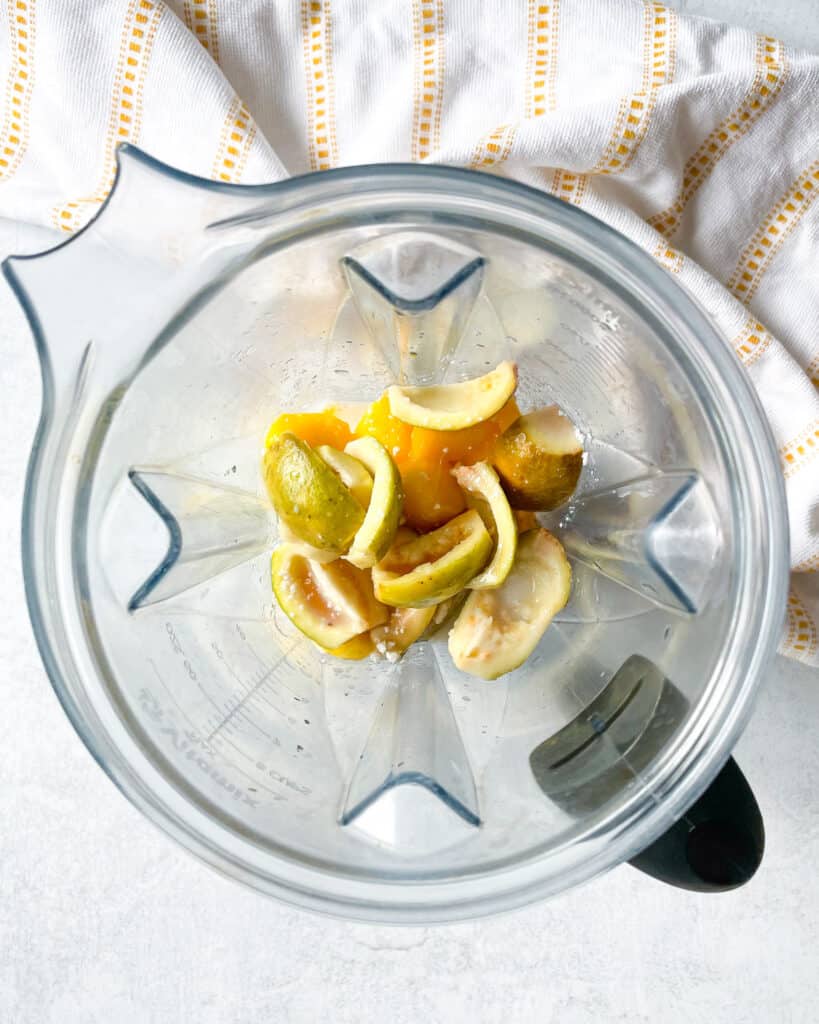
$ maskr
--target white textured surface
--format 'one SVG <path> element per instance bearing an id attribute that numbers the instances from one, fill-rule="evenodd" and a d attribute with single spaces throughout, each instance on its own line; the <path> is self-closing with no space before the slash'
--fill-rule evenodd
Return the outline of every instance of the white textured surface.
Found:
<path id="1" fill-rule="evenodd" d="M 483 1022 L 725 1024 L 810 1024 L 819 1001 L 819 674 L 779 659 L 737 753 L 767 817 L 768 851 L 755 881 L 733 894 L 707 897 L 677 892 L 624 867 L 557 900 L 493 920 L 435 929 L 369 927 L 325 920 L 265 901 L 206 870 L 148 825 L 103 776 L 71 730 L 45 678 L 28 625 L 19 566 L 19 518 L 25 466 L 39 403 L 39 373 L 27 329 L 4 283 L 0 288 L 0 531 L 4 610 L 0 624 L 0 1017 L 3 1024 L 254 1024 L 258 1022 Z M 691 13 L 711 13 L 780 35 L 789 42 L 819 50 L 819 14 L 810 0 L 797 3 L 684 0 L 672 4 Z"/>

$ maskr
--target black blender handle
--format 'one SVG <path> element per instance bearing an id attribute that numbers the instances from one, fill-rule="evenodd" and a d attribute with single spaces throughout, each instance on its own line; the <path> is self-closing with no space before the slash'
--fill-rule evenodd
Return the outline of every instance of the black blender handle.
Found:
<path id="1" fill-rule="evenodd" d="M 671 737 L 690 709 L 688 697 L 648 658 L 635 653 L 624 662 L 594 699 L 564 727 L 538 744 L 529 755 L 529 768 L 545 796 L 573 818 L 583 818 L 599 812 L 627 786 L 633 784 Z M 765 830 L 759 808 L 741 771 L 730 758 L 716 779 L 680 819 L 658 839 L 629 862 L 661 882 L 698 892 L 725 892 L 747 883 L 760 865 L 765 847 Z"/>
<path id="2" fill-rule="evenodd" d="M 538 744 L 528 755 L 533 777 L 545 796 L 573 818 L 582 819 L 595 814 L 635 782 L 672 737 L 691 707 L 686 694 L 671 682 L 655 662 L 635 653 L 621 665 L 603 689 L 564 727 Z M 752 791 L 733 759 L 729 759 L 706 791 L 669 830 L 630 861 L 634 867 L 668 884 L 699 892 L 724 892 L 742 885 L 753 876 L 762 859 L 765 839 L 762 817 Z"/>
<path id="3" fill-rule="evenodd" d="M 764 826 L 760 810 L 749 785 L 733 758 L 729 758 L 722 770 L 704 793 L 671 828 L 629 862 L 632 866 L 657 879 L 680 888 L 698 892 L 724 892 L 738 887 L 749 881 L 761 863 L 765 844 Z"/>

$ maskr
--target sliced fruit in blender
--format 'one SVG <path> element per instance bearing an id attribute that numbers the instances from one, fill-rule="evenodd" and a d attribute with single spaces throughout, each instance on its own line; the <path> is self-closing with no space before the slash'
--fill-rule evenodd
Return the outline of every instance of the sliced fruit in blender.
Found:
<path id="1" fill-rule="evenodd" d="M 320 549 L 301 540 L 291 531 L 284 521 L 280 520 L 278 526 L 279 541 L 291 544 L 301 555 L 310 560 L 326 564 L 335 560 L 339 557 L 337 552 Z"/>
<path id="2" fill-rule="evenodd" d="M 533 651 L 555 614 L 567 604 L 571 587 L 571 570 L 562 546 L 554 536 L 544 529 L 529 530 L 520 537 L 512 570 L 500 587 L 492 590 L 473 591 L 468 598 L 449 636 L 449 650 L 456 666 L 463 671 L 487 680 L 495 679 L 521 665 Z"/>
<path id="3" fill-rule="evenodd" d="M 288 432 L 279 437 L 265 453 L 263 467 L 266 485 L 272 502 L 283 523 L 301 540 L 325 551 L 342 553 L 346 551 L 364 520 L 365 512 L 336 474 L 309 445 Z"/>
<path id="4" fill-rule="evenodd" d="M 400 467 L 404 462 L 409 455 L 412 441 L 412 427 L 391 415 L 388 397 L 385 393 L 368 407 L 356 426 L 355 431 L 356 437 L 373 436 L 385 446 Z"/>
<path id="5" fill-rule="evenodd" d="M 518 529 L 511 508 L 495 471 L 484 461 L 471 466 L 458 466 L 451 473 L 465 494 L 467 503 L 479 513 L 494 542 L 494 554 L 486 568 L 468 584 L 471 590 L 489 589 L 497 587 L 505 580 L 511 570 L 517 546 Z"/>
<path id="6" fill-rule="evenodd" d="M 321 647 L 332 651 L 387 619 L 389 611 L 375 599 L 370 574 L 342 560 L 322 564 L 308 560 L 290 544 L 282 544 L 274 550 L 271 560 L 271 575 L 274 594 L 282 610 L 299 630 Z"/>
<path id="7" fill-rule="evenodd" d="M 428 531 L 443 525 L 466 509 L 466 503 L 461 489 L 453 478 L 447 465 L 439 463 L 426 469 L 412 467 L 405 469 L 402 475 L 404 494 L 404 513 L 407 521 L 412 527 L 422 531 Z"/>
<path id="8" fill-rule="evenodd" d="M 345 557 L 353 564 L 363 569 L 372 567 L 384 556 L 394 539 L 401 515 L 403 498 L 400 473 L 385 447 L 373 437 L 363 437 L 350 442 L 345 449 L 345 454 L 359 460 L 373 476 L 372 491 L 364 519 L 354 537 L 349 551 Z"/>
<path id="9" fill-rule="evenodd" d="M 375 646 L 369 631 L 353 637 L 343 644 L 336 648 L 329 650 L 328 653 L 344 660 L 362 660 L 375 652 Z"/>
<path id="10" fill-rule="evenodd" d="M 529 510 L 514 509 L 513 513 L 515 520 L 518 533 L 523 533 L 531 529 L 538 528 L 540 524 L 535 513 Z"/>
<path id="11" fill-rule="evenodd" d="M 404 491 L 404 511 L 407 521 L 416 528 L 426 531 L 436 528 L 464 510 L 466 505 L 462 492 L 449 471 L 457 464 L 469 465 L 490 458 L 495 440 L 520 414 L 514 398 L 510 398 L 498 413 L 484 421 L 462 430 L 442 431 L 418 427 L 412 427 L 412 441 L 409 454 L 401 468 Z"/>
<path id="12" fill-rule="evenodd" d="M 445 639 L 453 625 L 455 620 L 469 593 L 468 589 L 463 589 L 454 596 L 445 600 L 434 607 L 434 615 L 422 638 L 428 640 L 436 640 Z"/>
<path id="13" fill-rule="evenodd" d="M 372 629 L 369 635 L 374 646 L 375 651 L 390 660 L 395 660 L 422 636 L 432 621 L 438 606 L 432 605 L 426 607 L 391 608 L 387 622 Z"/>
<path id="14" fill-rule="evenodd" d="M 328 652 L 341 659 L 362 659 L 374 653 L 396 661 L 416 640 L 439 639 L 450 630 L 450 649 L 458 667 L 474 675 L 493 679 L 524 662 L 557 610 L 569 599 L 570 571 L 559 542 L 539 526 L 534 510 L 555 508 L 574 491 L 583 463 L 582 443 L 569 419 L 555 405 L 522 416 L 514 398 L 518 375 L 514 363 L 504 362 L 482 377 L 450 386 L 390 388 L 366 408 L 350 441 L 350 429 L 333 406 L 322 413 L 285 413 L 271 425 L 264 463 L 265 480 L 278 516 L 281 547 L 274 555 L 274 588 L 280 605 L 302 631 Z"/>
<path id="15" fill-rule="evenodd" d="M 398 607 L 422 607 L 438 603 L 460 591 L 483 569 L 492 552 L 492 539 L 478 513 L 469 509 L 432 533 L 409 539 L 399 538 L 386 555 L 373 569 L 373 582 L 376 595 L 383 603 Z"/>
<path id="16" fill-rule="evenodd" d="M 515 391 L 517 380 L 515 363 L 505 361 L 483 376 L 455 384 L 424 387 L 408 387 L 393 385 L 387 391 L 391 415 L 405 423 L 434 430 L 457 430 L 466 428 L 490 418 L 503 407 Z"/>
<path id="17" fill-rule="evenodd" d="M 512 506 L 519 509 L 546 510 L 555 508 L 567 500 L 574 491 L 582 468 L 583 446 L 572 422 L 555 404 L 520 417 L 496 440 L 491 461 L 496 469 Z"/>
<path id="18" fill-rule="evenodd" d="M 340 450 L 353 436 L 348 424 L 342 419 L 335 415 L 331 408 L 320 412 L 292 413 L 283 413 L 275 419 L 268 430 L 265 440 L 265 447 L 271 447 L 281 435 L 291 433 L 315 448 L 321 445 L 330 445 Z"/>
<path id="19" fill-rule="evenodd" d="M 356 458 L 328 445 L 322 445 L 315 450 L 324 461 L 339 477 L 344 485 L 349 489 L 353 496 L 366 511 L 368 507 L 373 485 L 373 478 L 365 466 Z"/>
<path id="20" fill-rule="evenodd" d="M 495 439 L 522 414 L 512 396 L 497 413 L 481 422 L 459 430 L 434 430 L 422 427 L 412 427 L 411 444 L 407 464 L 415 467 L 428 469 L 434 465 L 447 464 L 451 466 L 460 463 L 467 465 L 490 458 Z"/>

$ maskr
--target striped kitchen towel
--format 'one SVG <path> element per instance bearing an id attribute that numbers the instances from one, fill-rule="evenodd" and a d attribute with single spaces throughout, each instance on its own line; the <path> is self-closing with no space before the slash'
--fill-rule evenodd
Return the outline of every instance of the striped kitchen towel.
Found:
<path id="1" fill-rule="evenodd" d="M 71 233 L 93 216 L 112 184 L 117 143 L 131 141 L 172 166 L 223 181 L 252 183 L 346 164 L 412 160 L 465 165 L 518 179 L 579 206 L 623 232 L 649 252 L 697 296 L 731 343 L 759 391 L 779 445 L 789 500 L 793 575 L 783 652 L 819 665 L 819 101 L 819 58 L 789 48 L 773 38 L 681 15 L 657 3 L 632 0 L 179 0 L 98 0 L 80 5 L 64 0 L 5 0 L 0 18 L 0 68 L 4 69 L 0 150 L 0 217 Z"/>

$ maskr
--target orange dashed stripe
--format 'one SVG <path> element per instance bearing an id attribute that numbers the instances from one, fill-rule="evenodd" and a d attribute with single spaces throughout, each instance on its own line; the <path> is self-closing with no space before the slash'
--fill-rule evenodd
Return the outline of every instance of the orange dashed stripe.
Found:
<path id="1" fill-rule="evenodd" d="M 332 21 L 330 0 L 301 0 L 301 14 L 304 67 L 306 78 L 308 137 L 308 146 L 310 166 L 313 171 L 330 169 L 338 163 L 338 149 L 335 118 L 335 93 L 332 48 Z"/>
<path id="2" fill-rule="evenodd" d="M 515 124 L 501 126 L 480 140 L 476 146 L 470 164 L 473 169 L 486 169 L 506 161 L 509 155 L 517 129 Z"/>
<path id="3" fill-rule="evenodd" d="M 584 197 L 588 182 L 588 175 L 581 174 L 557 168 L 554 173 L 549 189 L 552 194 L 563 201 L 579 205 Z"/>
<path id="4" fill-rule="evenodd" d="M 539 117 L 555 109 L 555 86 L 557 73 L 559 0 L 529 0 L 527 32 L 527 57 L 525 71 L 525 89 L 524 118 Z M 501 125 L 479 141 L 473 154 L 470 166 L 479 169 L 486 169 L 504 162 L 508 159 L 517 130 L 517 124 Z"/>
<path id="5" fill-rule="evenodd" d="M 678 274 L 681 270 L 685 260 L 685 255 L 665 243 L 661 243 L 653 252 L 654 258 L 664 267 L 672 273 Z"/>
<path id="6" fill-rule="evenodd" d="M 810 208 L 819 194 L 819 159 L 801 174 L 769 212 L 740 257 L 738 264 L 726 286 L 742 302 L 747 302 L 754 296 L 765 273 L 776 254 Z"/>
<path id="7" fill-rule="evenodd" d="M 812 658 L 817 652 L 817 628 L 815 623 L 802 602 L 792 588 L 789 593 L 787 605 L 787 632 L 781 645 L 785 651 L 805 660 Z"/>
<path id="8" fill-rule="evenodd" d="M 27 149 L 30 136 L 29 112 L 34 83 L 33 57 L 36 31 L 36 11 L 35 0 L 7 0 L 8 16 L 10 63 L 7 79 L 5 107 L 2 131 L 0 138 L 0 181 L 7 180 L 15 173 Z"/>
<path id="9" fill-rule="evenodd" d="M 186 25 L 218 64 L 219 58 L 216 0 L 184 0 L 183 7 L 183 17 Z"/>
<path id="10" fill-rule="evenodd" d="M 668 208 L 648 219 L 649 224 L 669 239 L 678 229 L 685 208 L 700 187 L 708 178 L 716 165 L 738 139 L 749 132 L 752 127 L 773 104 L 788 77 L 790 69 L 786 59 L 784 46 L 774 38 L 758 35 L 755 54 L 755 71 L 753 83 L 738 107 L 721 122 L 705 139 L 685 165 L 680 191 Z"/>
<path id="11" fill-rule="evenodd" d="M 444 40 L 444 13 L 443 0 L 413 0 L 413 27 L 414 93 L 412 130 L 412 159 L 418 161 L 427 159 L 439 149 L 445 63 Z"/>
<path id="12" fill-rule="evenodd" d="M 658 3 L 644 2 L 644 8 L 641 89 L 621 100 L 611 135 L 597 163 L 589 172 L 582 174 L 558 170 L 553 178 L 551 192 L 565 200 L 579 206 L 587 189 L 589 175 L 598 174 L 612 175 L 621 173 L 631 165 L 646 134 L 655 105 L 659 88 L 673 81 L 676 59 L 677 13 Z"/>
<path id="13" fill-rule="evenodd" d="M 806 372 L 808 374 L 809 378 L 815 387 L 819 388 L 819 354 L 807 365 Z"/>
<path id="14" fill-rule="evenodd" d="M 802 431 L 797 437 L 780 448 L 780 455 L 783 466 L 785 478 L 789 477 L 814 460 L 819 453 L 819 418 Z"/>
<path id="15" fill-rule="evenodd" d="M 819 551 L 816 554 L 802 561 L 793 567 L 793 571 L 797 573 L 804 573 L 809 574 L 819 572 Z"/>
<path id="16" fill-rule="evenodd" d="M 73 232 L 86 220 L 89 209 L 102 203 L 112 186 L 116 168 L 115 148 L 120 142 L 137 142 L 141 130 L 144 85 L 157 29 L 165 9 L 164 5 L 153 0 L 129 0 L 120 42 L 101 174 L 93 194 L 56 205 L 52 211 L 52 224 L 64 232 Z"/>
<path id="17" fill-rule="evenodd" d="M 673 81 L 676 57 L 677 14 L 659 3 L 646 3 L 644 8 L 643 65 L 641 90 L 622 99 L 611 137 L 592 173 L 607 174 L 621 174 L 632 163 L 647 132 L 659 88 Z"/>
<path id="18" fill-rule="evenodd" d="M 215 180 L 227 182 L 239 182 L 243 174 L 251 146 L 257 130 L 249 111 L 237 95 L 231 103 L 224 121 L 219 144 L 211 170 L 211 177 Z"/>
<path id="19" fill-rule="evenodd" d="M 529 118 L 541 116 L 556 109 L 555 86 L 557 71 L 558 31 L 560 0 L 530 0 L 529 4 L 525 116 Z"/>
<path id="20" fill-rule="evenodd" d="M 742 362 L 746 367 L 751 365 L 758 360 L 763 353 L 768 350 L 774 339 L 770 333 L 754 317 L 749 317 L 741 331 L 732 341 L 733 348 Z"/>

